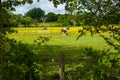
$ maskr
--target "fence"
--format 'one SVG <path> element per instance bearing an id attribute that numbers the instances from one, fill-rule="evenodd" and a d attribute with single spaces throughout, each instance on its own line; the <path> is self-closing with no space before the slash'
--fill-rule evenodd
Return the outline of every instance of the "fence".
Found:
<path id="1" fill-rule="evenodd" d="M 87 58 L 81 58 L 73 59 L 69 59 L 65 58 L 65 54 L 62 52 L 59 53 L 59 58 L 53 59 L 48 59 L 48 58 L 45 60 L 42 61 L 50 62 L 54 62 L 59 63 L 59 77 L 60 79 L 58 80 L 65 80 L 65 67 L 66 63 L 72 63 L 72 62 L 76 63 L 85 62 L 92 63 L 96 63 L 96 60 L 95 59 Z"/>

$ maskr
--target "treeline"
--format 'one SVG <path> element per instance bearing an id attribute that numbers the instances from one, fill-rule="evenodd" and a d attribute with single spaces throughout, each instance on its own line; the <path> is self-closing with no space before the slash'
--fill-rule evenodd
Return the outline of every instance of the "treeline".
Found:
<path id="1" fill-rule="evenodd" d="M 10 15 L 13 17 L 10 19 L 15 20 L 10 22 L 14 23 L 13 27 L 18 27 L 19 25 L 23 25 L 25 27 L 29 27 L 33 26 L 38 27 L 38 23 L 43 23 L 44 24 L 46 22 L 57 22 L 58 18 L 58 16 L 61 14 L 56 14 L 52 12 L 49 12 L 49 13 L 45 15 L 45 12 L 40 8 L 34 8 L 30 10 L 26 13 L 25 13 L 24 17 L 22 14 L 14 14 Z"/>
<path id="2" fill-rule="evenodd" d="M 45 23 L 46 22 L 55 22 L 59 23 L 63 26 L 81 26 L 86 25 L 90 26 L 94 25 L 95 21 L 95 19 L 93 18 L 95 18 L 92 12 L 85 13 L 81 13 L 79 12 L 72 14 L 74 13 L 69 13 L 69 12 L 65 14 L 56 14 L 52 12 L 50 12 L 47 14 L 45 14 L 44 10 L 43 10 L 40 8 L 34 8 L 32 9 L 27 12 L 26 12 L 24 16 L 20 14 L 16 15 L 17 14 L 13 14 L 11 18 L 12 20 L 11 19 L 10 24 L 14 24 L 13 23 L 15 24 L 12 26 L 17 26 L 21 24 L 22 25 L 25 27 L 28 27 L 33 26 L 37 27 L 39 26 L 38 23 L 43 23 L 43 27 Z M 120 22 L 119 13 L 115 13 L 117 14 L 107 14 L 103 16 L 99 19 L 99 23 L 100 24 L 96 23 L 96 26 L 99 25 L 117 24 L 120 24 Z M 98 16 L 97 16 L 98 18 L 100 17 Z M 106 21 L 107 19 L 107 23 Z"/>

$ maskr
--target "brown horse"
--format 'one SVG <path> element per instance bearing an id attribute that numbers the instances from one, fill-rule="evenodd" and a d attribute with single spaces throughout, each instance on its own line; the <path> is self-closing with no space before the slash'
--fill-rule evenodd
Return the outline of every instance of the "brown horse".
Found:
<path id="1" fill-rule="evenodd" d="M 68 34 L 67 29 L 68 28 L 62 28 L 61 31 L 61 33 L 63 33 L 67 35 Z"/>

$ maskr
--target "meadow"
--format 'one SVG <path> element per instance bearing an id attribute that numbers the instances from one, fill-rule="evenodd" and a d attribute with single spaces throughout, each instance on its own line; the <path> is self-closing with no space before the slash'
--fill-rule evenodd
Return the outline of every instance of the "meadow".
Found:
<path id="1" fill-rule="evenodd" d="M 47 59 L 48 57 L 52 58 L 55 57 L 53 58 L 59 57 L 59 53 L 62 52 L 68 57 L 71 58 L 76 58 L 80 56 L 85 56 L 83 57 L 87 56 L 83 53 L 85 53 L 85 48 L 90 48 L 92 47 L 94 49 L 103 49 L 108 48 L 110 47 L 106 44 L 105 40 L 98 35 L 96 34 L 93 36 L 92 36 L 88 34 L 89 35 L 84 35 L 77 40 L 76 39 L 78 36 L 79 35 L 78 30 L 82 30 L 82 27 L 71 27 L 69 31 L 68 29 L 68 35 L 66 35 L 63 33 L 61 33 L 61 28 L 63 27 L 48 27 L 48 29 L 46 30 L 42 30 L 42 28 L 13 28 L 19 32 L 9 35 L 10 38 L 13 38 L 18 41 L 32 45 L 33 44 L 38 45 L 36 44 L 35 40 L 39 41 L 38 42 L 42 40 L 38 40 L 40 36 L 49 38 L 49 41 L 45 41 L 42 45 L 38 46 L 35 47 L 34 49 L 34 53 L 37 54 L 44 55 L 45 57 L 42 56 L 42 58 L 45 58 L 47 55 Z M 41 53 L 43 54 L 40 54 Z"/>
<path id="2" fill-rule="evenodd" d="M 55 56 L 56 55 L 62 51 L 66 54 L 70 55 L 71 54 L 72 54 L 71 57 L 73 57 L 73 53 L 76 57 L 76 55 L 75 54 L 84 53 L 84 49 L 86 48 L 90 48 L 91 47 L 95 49 L 101 49 L 108 48 L 110 47 L 106 44 L 105 40 L 98 35 L 96 34 L 93 36 L 92 36 L 88 34 L 89 35 L 84 35 L 77 40 L 76 39 L 78 36 L 79 35 L 78 30 L 80 30 L 83 28 L 81 27 L 71 27 L 69 31 L 68 29 L 68 35 L 66 35 L 63 33 L 61 33 L 61 27 L 48 27 L 48 29 L 46 30 L 42 30 L 42 28 L 13 28 L 19 32 L 9 35 L 10 38 L 13 38 L 18 41 L 32 45 L 32 44 L 36 44 L 35 41 L 36 40 L 40 37 L 45 37 L 49 38 L 49 41 L 45 41 L 43 45 L 42 43 L 42 47 L 44 45 L 46 45 L 50 47 L 46 49 L 44 46 L 44 49 L 46 50 L 41 50 L 45 52 L 44 53 L 48 54 L 48 52 L 50 52 L 55 55 L 52 56 Z M 36 47 L 35 53 L 41 53 L 38 51 L 40 51 L 39 47 Z"/>
<path id="3" fill-rule="evenodd" d="M 93 36 L 92 36 L 88 34 L 89 35 L 84 35 L 77 40 L 76 39 L 78 36 L 79 35 L 78 30 L 82 30 L 82 27 L 71 27 L 69 31 L 68 29 L 68 35 L 66 35 L 63 33 L 61 33 L 61 28 L 63 27 L 48 27 L 48 29 L 46 30 L 42 30 L 42 28 L 13 28 L 18 31 L 16 32 L 18 33 L 14 33 L 8 36 L 11 38 L 15 38 L 17 41 L 21 41 L 25 43 L 32 44 L 34 41 L 35 40 L 40 36 L 44 36 L 49 38 L 49 41 L 46 43 L 49 45 L 57 45 L 68 46 L 72 46 L 76 47 L 79 46 L 99 48 L 105 47 L 107 46 L 104 40 L 105 39 L 103 39 L 96 34 Z"/>
<path id="4" fill-rule="evenodd" d="M 39 63 L 44 65 L 43 71 L 43 75 L 46 75 L 48 78 L 47 79 L 51 80 L 53 79 L 50 79 L 50 76 L 56 76 L 56 73 L 58 76 L 59 68 L 59 63 L 55 61 L 54 63 L 54 59 L 55 60 L 59 58 L 59 55 L 61 52 L 65 54 L 65 58 L 68 59 L 86 58 L 90 57 L 86 54 L 86 48 L 90 48 L 92 47 L 94 49 L 100 49 L 109 48 L 109 47 L 106 43 L 104 39 L 102 38 L 97 34 L 93 35 L 95 36 L 88 35 L 84 35 L 77 40 L 76 39 L 78 36 L 79 35 L 78 30 L 82 30 L 82 27 L 71 27 L 69 31 L 68 29 L 68 35 L 66 35 L 63 33 L 61 33 L 61 28 L 63 27 L 48 27 L 48 29 L 47 30 L 43 30 L 41 27 L 33 28 L 29 27 L 31 28 L 12 28 L 18 31 L 16 32 L 18 33 L 9 34 L 8 36 L 24 43 L 31 45 L 35 44 L 35 46 L 32 46 L 31 49 L 36 54 L 38 59 L 41 62 Z M 68 77 L 69 75 L 72 76 L 78 75 L 78 72 L 76 72 L 77 67 L 83 66 L 83 63 L 79 63 L 70 62 L 65 64 L 65 72 L 70 72 L 70 74 L 66 76 Z M 40 41 L 37 39 L 41 36 L 49 38 L 49 41 L 44 42 L 42 45 L 36 45 L 38 44 L 34 41 L 36 40 Z M 48 61 L 46 65 L 46 60 Z M 49 62 L 49 61 L 53 61 L 53 62 Z M 72 71 L 72 75 L 71 73 L 70 71 Z M 68 79 L 71 80 L 73 79 Z"/>

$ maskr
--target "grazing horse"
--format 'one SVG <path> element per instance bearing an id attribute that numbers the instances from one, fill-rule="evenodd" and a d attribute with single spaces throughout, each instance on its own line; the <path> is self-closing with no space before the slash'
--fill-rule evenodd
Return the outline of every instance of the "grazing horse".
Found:
<path id="1" fill-rule="evenodd" d="M 67 28 L 62 28 L 61 31 L 61 33 L 63 33 L 67 35 L 68 35 Z"/>

